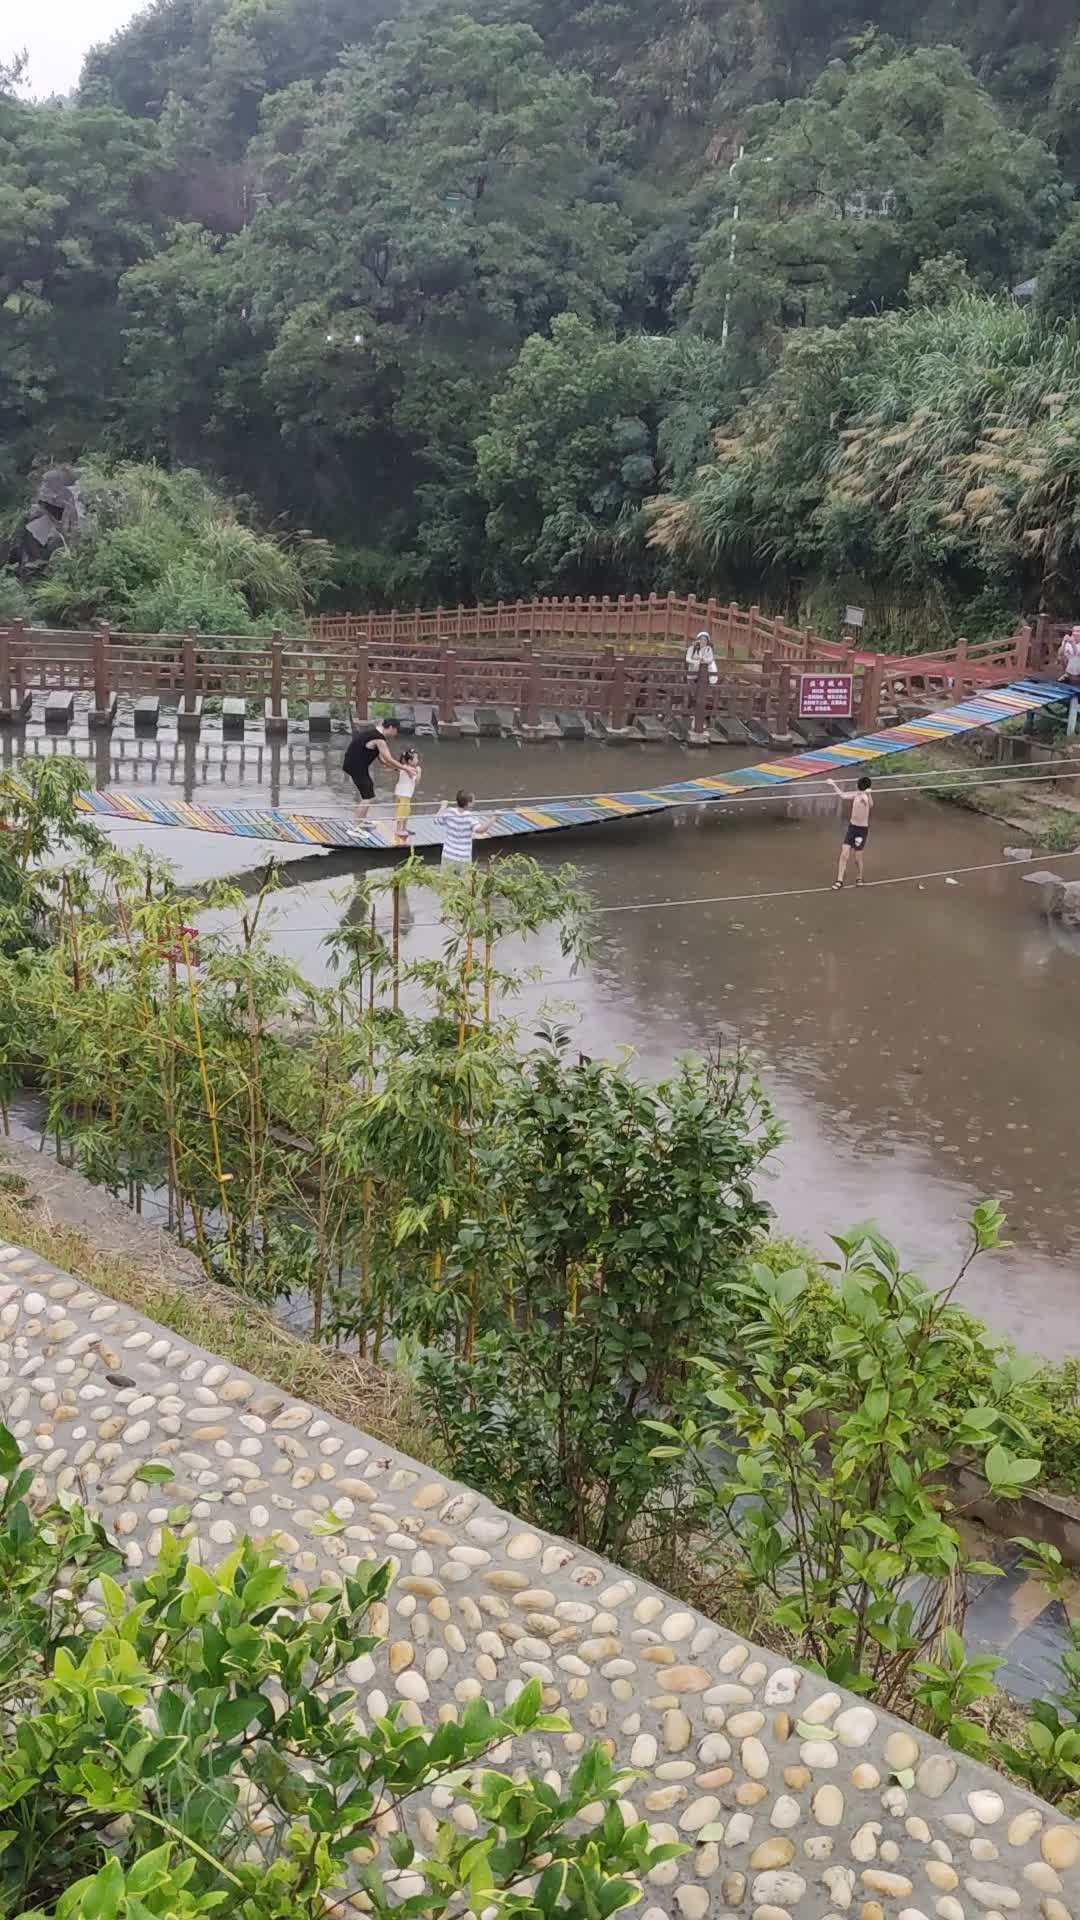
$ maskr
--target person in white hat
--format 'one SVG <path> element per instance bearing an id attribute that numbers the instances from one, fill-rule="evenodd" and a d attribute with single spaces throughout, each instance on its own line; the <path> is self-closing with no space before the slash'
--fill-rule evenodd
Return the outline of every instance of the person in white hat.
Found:
<path id="1" fill-rule="evenodd" d="M 704 667 L 707 672 L 710 686 L 716 687 L 718 679 L 718 669 L 708 630 L 701 630 L 688 647 L 685 658 L 687 680 L 691 691 L 696 686 L 700 669 Z"/>

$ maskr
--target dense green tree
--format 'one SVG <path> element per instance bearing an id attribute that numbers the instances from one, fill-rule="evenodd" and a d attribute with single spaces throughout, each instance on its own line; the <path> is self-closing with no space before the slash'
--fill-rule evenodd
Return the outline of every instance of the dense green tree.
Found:
<path id="1" fill-rule="evenodd" d="M 1073 319 L 1080 313 L 1080 214 L 1075 214 L 1062 230 L 1040 266 L 1037 290 L 1038 311 L 1051 323 Z"/>
<path id="2" fill-rule="evenodd" d="M 176 227 L 165 246 L 126 275 L 122 287 L 127 380 L 123 431 L 127 444 L 160 459 L 205 462 L 275 512 L 346 535 L 349 545 L 413 557 L 397 570 L 405 591 L 460 596 L 484 576 L 483 504 L 475 489 L 475 438 L 490 399 L 529 333 L 566 308 L 611 325 L 628 279 L 632 230 L 620 207 L 611 111 L 582 76 L 553 68 L 530 28 L 434 16 L 389 29 L 376 49 L 353 49 L 322 86 L 302 80 L 269 100 L 249 161 L 261 202 L 241 234 L 216 235 L 192 222 Z"/>
<path id="3" fill-rule="evenodd" d="M 931 257 L 955 252 L 982 286 L 994 290 L 1006 286 L 1052 226 L 1062 202 L 1053 157 L 1035 137 L 1017 137 L 954 48 L 921 49 L 890 57 L 888 48 L 877 44 L 851 61 L 830 63 L 808 95 L 748 115 L 746 153 L 730 175 L 717 222 L 698 247 L 693 314 L 714 333 L 728 326 L 745 369 L 754 366 L 752 355 L 772 352 L 779 334 L 793 326 L 813 327 L 898 304 L 911 273 Z"/>
<path id="4" fill-rule="evenodd" d="M 152 251 L 162 228 L 165 185 L 154 128 L 107 109 L 79 111 L 0 98 L 0 488 L 41 451 L 38 435 L 46 433 L 52 458 L 68 454 L 106 423 L 122 347 L 116 316 L 117 285 L 122 272 Z"/>
<path id="5" fill-rule="evenodd" d="M 649 10 L 624 0 L 153 0 L 86 62 L 77 109 L 18 101 L 19 62 L 0 68 L 0 505 L 10 522 L 34 465 L 93 454 L 199 468 L 282 528 L 313 528 L 339 543 L 338 601 L 443 600 L 562 586 L 614 591 L 686 582 L 683 550 L 664 560 L 642 542 L 642 502 L 706 456 L 705 431 L 776 367 L 785 335 L 914 307 L 945 307 L 973 286 L 996 293 L 1042 267 L 1044 312 L 1072 312 L 1067 180 L 1080 178 L 1080 42 L 1069 0 L 990 0 L 973 15 L 945 0 L 881 0 L 868 21 L 851 0 L 660 0 Z M 835 563 L 809 526 L 747 557 L 746 582 L 790 599 L 806 573 L 782 556 L 806 546 L 815 570 Z M 963 589 L 997 595 L 1004 574 Z"/>
<path id="6" fill-rule="evenodd" d="M 1075 182 L 1080 176 L 1080 30 L 1078 30 L 1068 46 L 1056 70 L 1050 94 L 1050 112 L 1053 131 L 1070 177 Z"/>
<path id="7" fill-rule="evenodd" d="M 644 502 L 655 493 L 663 475 L 682 480 L 707 453 L 709 429 L 726 400 L 723 357 L 715 344 L 690 336 L 631 335 L 620 339 L 593 329 L 574 314 L 557 317 L 548 336 L 530 338 L 492 407 L 490 428 L 478 440 L 478 485 L 489 507 L 487 533 L 502 570 L 500 584 L 510 592 L 528 591 L 530 582 L 544 591 L 589 591 L 617 580 L 632 588 L 648 583 Z"/>
<path id="8" fill-rule="evenodd" d="M 342 49 L 366 38 L 378 22 L 397 14 L 396 0 L 219 0 L 154 0 L 127 26 L 87 55 L 80 91 L 85 101 L 106 102 L 133 116 L 159 118 L 175 100 L 196 108 L 208 150 L 220 158 L 239 158 L 258 125 L 262 99 L 301 78 L 321 78 L 335 62 Z"/>
<path id="9" fill-rule="evenodd" d="M 206 463 L 237 484 L 252 480 L 258 460 L 272 460 L 279 450 L 270 420 L 264 419 L 262 441 L 256 439 L 260 417 L 267 413 L 261 385 L 270 333 L 252 322 L 237 247 L 195 223 L 175 225 L 163 247 L 126 273 L 120 282 L 120 316 L 125 350 L 124 433 L 127 445 L 141 454 L 175 464 Z"/>

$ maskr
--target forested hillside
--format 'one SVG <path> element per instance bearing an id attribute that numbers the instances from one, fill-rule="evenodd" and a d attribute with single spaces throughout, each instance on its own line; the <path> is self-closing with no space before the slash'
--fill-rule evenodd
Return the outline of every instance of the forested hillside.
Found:
<path id="1" fill-rule="evenodd" d="M 1080 213 L 1080 33 L 1065 0 L 879 5 L 873 22 L 846 0 L 404 0 L 158 0 L 88 56 L 76 101 L 32 104 L 0 73 L 0 503 L 12 536 L 44 466 L 88 461 L 101 500 L 167 502 L 167 488 L 132 481 L 133 462 L 200 471 L 229 526 L 262 525 L 282 552 L 311 553 L 311 535 L 335 544 L 332 580 L 321 562 L 304 576 L 341 604 L 698 586 L 832 618 L 844 598 L 862 598 L 898 643 L 928 626 L 989 630 L 1025 605 L 1072 603 L 1080 545 L 1074 482 L 1080 463 Z M 70 554 L 29 586 L 56 620 L 180 606 L 161 586 L 164 550 L 199 624 L 201 565 L 129 527 L 122 578 Z M 204 598 L 247 588 L 215 574 Z"/>

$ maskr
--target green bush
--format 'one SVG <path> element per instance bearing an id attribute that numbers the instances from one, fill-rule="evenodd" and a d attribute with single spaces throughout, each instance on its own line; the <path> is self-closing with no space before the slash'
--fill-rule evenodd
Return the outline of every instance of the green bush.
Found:
<path id="1" fill-rule="evenodd" d="M 0 569 L 0 625 L 7 624 L 19 619 L 30 619 L 30 604 L 27 594 L 14 572 L 9 568 Z"/>
<path id="2" fill-rule="evenodd" d="M 826 1365 L 802 1355 L 819 1341 L 823 1315 L 806 1270 L 753 1263 L 734 1291 L 738 1320 L 698 1358 L 671 1420 L 645 1423 L 662 1438 L 656 1457 L 679 1463 L 703 1551 L 739 1556 L 744 1581 L 767 1605 L 773 1626 L 793 1636 L 798 1656 L 819 1665 L 829 1678 L 893 1707 L 903 1698 L 915 1663 L 932 1661 L 956 1603 L 956 1580 L 979 1569 L 966 1561 L 948 1500 L 948 1466 L 955 1450 L 971 1453 L 996 1496 L 1010 1499 L 1039 1476 L 1029 1428 L 1031 1370 L 1016 1358 L 996 1366 L 988 1392 L 957 1391 L 952 1354 L 981 1337 L 951 1304 L 951 1288 L 936 1294 L 900 1262 L 895 1248 L 868 1222 L 833 1238 L 841 1253 Z M 973 1253 L 998 1245 L 1005 1218 L 996 1204 L 984 1201 L 972 1215 Z"/>
<path id="3" fill-rule="evenodd" d="M 1080 1359 L 1069 1359 L 1059 1364 L 1026 1362 L 1031 1368 L 1025 1419 L 1042 1461 L 1039 1485 L 1066 1495 L 1080 1497 Z M 802 1311 L 790 1333 L 792 1361 L 827 1369 L 833 1332 L 842 1320 L 842 1306 L 836 1288 L 816 1256 L 794 1239 L 778 1238 L 766 1241 L 754 1252 L 754 1262 L 777 1275 L 797 1266 L 806 1270 L 808 1276 Z M 951 1307 L 953 1323 L 964 1337 L 951 1344 L 947 1359 L 945 1405 L 959 1406 L 972 1397 L 992 1392 L 996 1370 L 1016 1358 L 1012 1345 L 963 1308 Z"/>
<path id="4" fill-rule="evenodd" d="M 185 470 L 170 475 L 153 466 L 126 465 L 113 468 L 84 467 L 80 474 L 86 516 L 76 540 L 52 559 L 45 575 L 33 590 L 33 606 L 39 618 L 59 626 L 86 626 L 98 620 L 143 632 L 182 631 L 244 635 L 301 628 L 305 608 L 327 572 L 330 551 L 324 542 L 303 538 L 290 543 L 246 526 L 235 507 L 198 474 Z"/>

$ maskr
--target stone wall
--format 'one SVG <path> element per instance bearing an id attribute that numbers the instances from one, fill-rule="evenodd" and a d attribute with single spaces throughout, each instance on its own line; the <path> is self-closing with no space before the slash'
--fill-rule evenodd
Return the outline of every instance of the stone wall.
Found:
<path id="1" fill-rule="evenodd" d="M 275 1537 L 298 1582 L 336 1581 L 362 1559 L 392 1555 L 400 1570 L 374 1624 L 386 1645 L 350 1668 L 360 1714 L 380 1713 L 395 1698 L 409 1717 L 453 1713 L 481 1693 L 500 1705 L 538 1676 L 549 1708 L 565 1711 L 573 1730 L 524 1742 L 520 1762 L 557 1782 L 587 1742 L 606 1740 L 618 1761 L 641 1771 L 627 1801 L 660 1840 L 687 1840 L 694 1851 L 655 1870 L 634 1913 L 642 1920 L 744 1916 L 760 1920 L 990 1920 L 1014 1914 L 1080 1920 L 1080 1829 L 978 1765 L 768 1653 L 569 1543 L 533 1531 L 478 1496 L 181 1340 L 17 1248 L 0 1242 L 0 1412 L 44 1482 L 85 1492 L 138 1568 L 154 1553 L 165 1514 L 162 1491 L 132 1478 L 139 1464 L 158 1459 L 174 1467 L 167 1504 L 190 1503 L 198 1553 L 212 1562 L 243 1533 Z M 421 1844 L 432 1836 L 436 1814 L 469 1829 L 473 1811 L 439 1788 L 416 1818 Z M 316 1530 L 330 1506 L 346 1526 L 331 1536 Z M 404 1873 L 400 1893 L 419 1890 Z"/>

